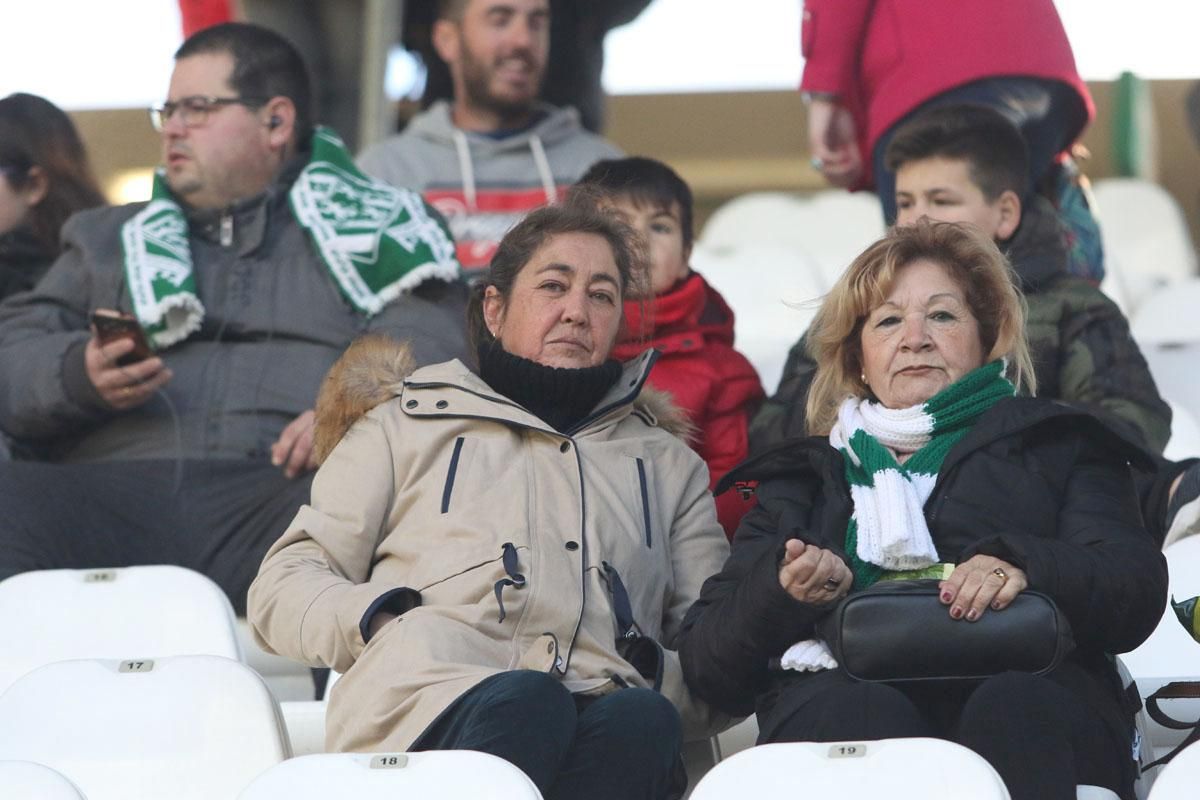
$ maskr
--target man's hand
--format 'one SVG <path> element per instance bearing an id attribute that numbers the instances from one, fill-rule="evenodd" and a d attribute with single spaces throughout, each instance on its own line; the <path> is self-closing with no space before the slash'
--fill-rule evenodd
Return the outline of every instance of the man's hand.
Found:
<path id="1" fill-rule="evenodd" d="M 1028 585 L 1027 577 L 1023 570 L 995 557 L 983 555 L 975 555 L 970 559 L 958 565 L 947 579 L 940 583 L 940 599 L 943 604 L 950 606 L 949 615 L 955 619 L 965 618 L 969 623 L 979 619 L 988 608 L 998 611 L 1007 607 Z"/>
<path id="2" fill-rule="evenodd" d="M 314 411 L 310 409 L 300 415 L 285 427 L 279 438 L 271 447 L 271 459 L 273 466 L 282 467 L 285 477 L 294 478 L 305 472 L 316 468 L 317 464 L 313 452 L 313 432 L 315 416 Z"/>
<path id="3" fill-rule="evenodd" d="M 863 171 L 862 159 L 854 121 L 851 112 L 835 100 L 824 98 L 813 98 L 808 109 L 808 129 L 809 147 L 815 166 L 831 184 L 843 188 L 850 188 L 861 178 Z"/>
<path id="4" fill-rule="evenodd" d="M 841 558 L 829 550 L 806 544 L 796 538 L 786 541 L 785 550 L 779 573 L 780 584 L 793 598 L 801 602 L 818 606 L 827 605 L 839 600 L 847 594 L 853 581 L 852 573 Z"/>
<path id="5" fill-rule="evenodd" d="M 126 337 L 102 346 L 94 330 L 85 348 L 85 366 L 88 378 L 106 403 L 115 410 L 125 411 L 140 406 L 172 378 L 173 374 L 159 357 L 153 357 L 125 366 L 119 366 L 116 361 L 134 349 L 134 342 Z"/>

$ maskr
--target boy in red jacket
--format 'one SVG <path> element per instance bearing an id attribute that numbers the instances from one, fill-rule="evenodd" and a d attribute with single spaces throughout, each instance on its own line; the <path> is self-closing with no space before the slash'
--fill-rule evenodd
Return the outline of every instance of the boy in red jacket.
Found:
<path id="1" fill-rule="evenodd" d="M 734 314 L 719 293 L 688 267 L 692 244 L 692 195 L 689 186 L 667 165 L 652 159 L 637 157 L 596 162 L 576 184 L 598 194 L 602 203 L 616 212 L 642 236 L 650 259 L 652 298 L 627 300 L 624 309 L 629 328 L 613 352 L 613 357 L 625 361 L 651 345 L 662 353 L 649 378 L 650 385 L 670 393 L 677 404 L 686 411 L 698 431 L 693 446 L 710 468 L 710 488 L 748 453 L 748 422 L 765 396 L 758 375 L 748 360 L 734 348 Z M 716 499 L 718 518 L 731 539 L 743 514 L 752 505 L 734 492 L 727 492 Z"/>

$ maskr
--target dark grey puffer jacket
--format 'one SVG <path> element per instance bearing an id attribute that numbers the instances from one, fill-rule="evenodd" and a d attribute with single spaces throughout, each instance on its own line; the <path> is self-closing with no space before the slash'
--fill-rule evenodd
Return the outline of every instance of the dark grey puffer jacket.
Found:
<path id="1" fill-rule="evenodd" d="M 270 446 L 289 422 L 312 407 L 323 375 L 352 340 L 369 331 L 409 341 L 418 364 L 434 363 L 465 355 L 463 287 L 430 280 L 369 319 L 350 307 L 288 207 L 288 191 L 300 165 L 294 164 L 263 194 L 220 212 L 189 213 L 191 250 L 199 296 L 207 312 L 201 331 L 160 353 L 174 375 L 163 391 L 138 409 L 116 413 L 104 403 L 85 374 L 84 348 L 89 336 L 89 313 L 97 307 L 132 309 L 124 273 L 121 228 L 144 204 L 85 211 L 71 218 L 64 228 L 64 252 L 33 291 L 14 296 L 0 305 L 0 429 L 37 456 L 70 462 L 170 458 L 267 460 Z M 232 242 L 226 247 L 219 239 L 223 220 L 232 220 Z"/>

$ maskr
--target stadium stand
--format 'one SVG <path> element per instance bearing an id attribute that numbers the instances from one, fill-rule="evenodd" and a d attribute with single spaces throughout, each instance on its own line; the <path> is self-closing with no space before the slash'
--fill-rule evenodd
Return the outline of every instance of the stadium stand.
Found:
<path id="1" fill-rule="evenodd" d="M 731 800 L 735 798 L 792 796 L 802 784 L 805 796 L 822 797 L 835 796 L 843 800 L 873 800 L 882 796 L 894 800 L 922 800 L 934 796 L 969 797 L 973 800 L 1008 800 L 1009 794 L 999 776 L 985 760 L 968 749 L 944 740 L 918 738 L 858 742 L 769 744 L 751 748 L 726 759 L 711 770 L 693 791 L 690 800 Z"/>
<path id="2" fill-rule="evenodd" d="M 89 800 L 214 800 L 233 797 L 263 771 L 291 755 L 277 705 L 259 676 L 237 661 L 217 656 L 195 655 L 147 659 L 63 661 L 43 666 L 17 681 L 0 696 L 0 759 L 33 761 L 57 770 L 77 785 Z"/>
<path id="3" fill-rule="evenodd" d="M 1176 283 L 1197 274 L 1197 256 L 1183 213 L 1176 200 L 1162 187 L 1149 181 L 1131 178 L 1111 178 L 1095 183 L 1096 215 L 1099 220 L 1105 252 L 1106 276 L 1101 288 L 1121 306 L 1129 316 L 1135 316 L 1140 305 L 1156 289 Z"/>
<path id="4" fill-rule="evenodd" d="M 51 570 L 22 573 L 0 582 L 0 639 L 6 642 L 19 642 L 21 646 L 6 646 L 0 653 L 0 692 L 36 667 L 59 661 L 84 658 L 113 659 L 205 654 L 242 661 L 242 651 L 236 636 L 233 612 L 227 597 L 214 582 L 198 572 L 175 566 L 157 565 L 113 569 Z"/>
<path id="5" fill-rule="evenodd" d="M 326 800 L 331 797 L 353 797 L 357 800 L 389 800 L 402 797 L 421 798 L 469 798 L 492 797 L 508 800 L 541 800 L 542 796 L 530 779 L 516 767 L 495 756 L 471 751 L 429 751 L 420 753 L 342 754 L 310 755 L 291 759 L 267 770 L 238 795 L 238 800 Z"/>

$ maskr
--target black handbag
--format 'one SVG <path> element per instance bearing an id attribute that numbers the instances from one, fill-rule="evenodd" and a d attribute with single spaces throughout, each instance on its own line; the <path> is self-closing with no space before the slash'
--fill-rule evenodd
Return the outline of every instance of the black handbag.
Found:
<path id="1" fill-rule="evenodd" d="M 1011 670 L 1042 674 L 1054 669 L 1075 647 L 1069 624 L 1050 598 L 1035 591 L 1023 591 L 1004 611 L 989 610 L 974 622 L 951 619 L 948 608 L 939 601 L 939 580 L 881 581 L 862 591 L 847 596 L 817 624 L 817 635 L 826 643 L 843 671 L 856 680 L 878 682 L 977 680 Z"/>

